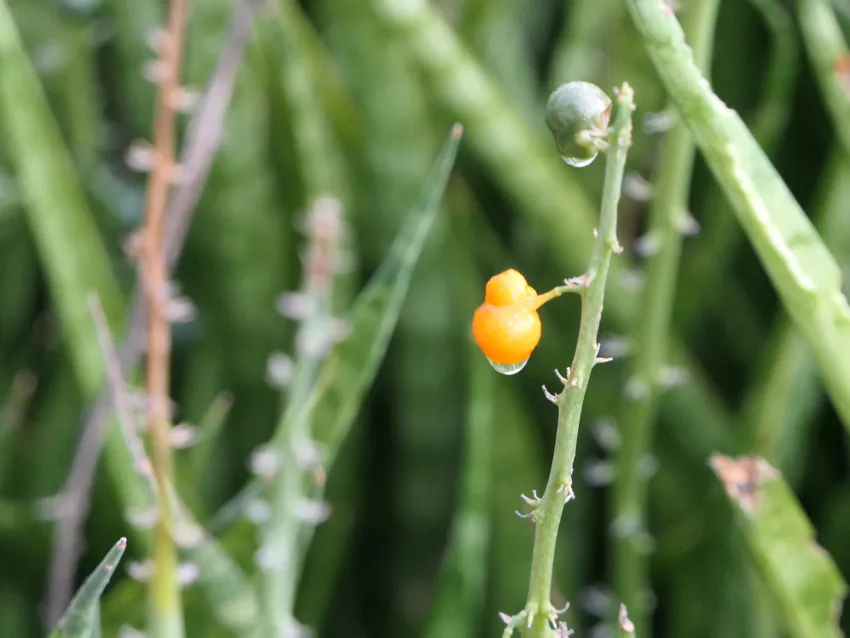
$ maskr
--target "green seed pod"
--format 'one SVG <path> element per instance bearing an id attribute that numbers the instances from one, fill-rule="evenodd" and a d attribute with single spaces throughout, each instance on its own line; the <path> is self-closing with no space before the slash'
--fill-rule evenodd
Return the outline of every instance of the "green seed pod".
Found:
<path id="1" fill-rule="evenodd" d="M 611 99 L 602 89 L 591 83 L 580 81 L 574 81 L 562 85 L 550 95 L 546 108 L 546 116 L 547 124 L 555 139 L 556 145 L 565 162 L 573 166 L 586 166 L 595 158 L 600 148 L 600 143 L 604 138 L 611 112 Z"/>

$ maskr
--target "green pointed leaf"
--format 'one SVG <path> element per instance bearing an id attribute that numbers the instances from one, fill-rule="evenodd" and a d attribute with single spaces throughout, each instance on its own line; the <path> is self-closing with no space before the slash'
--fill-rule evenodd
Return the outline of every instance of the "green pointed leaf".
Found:
<path id="1" fill-rule="evenodd" d="M 726 490 L 735 511 L 736 519 L 757 566 L 776 600 L 790 635 L 801 638 L 825 638 L 842 636 L 838 623 L 842 603 L 847 591 L 847 586 L 831 557 L 816 543 L 814 529 L 794 495 L 778 471 L 760 457 L 745 457 L 734 459 L 715 454 L 711 459 L 712 468 Z"/>
<path id="2" fill-rule="evenodd" d="M 126 538 L 121 538 L 107 554 L 98 566 L 85 581 L 71 601 L 63 617 L 52 634 L 50 638 L 92 638 L 100 634 L 99 605 L 100 598 L 111 578 L 117 565 L 125 551 L 127 543 Z"/>
<path id="3" fill-rule="evenodd" d="M 272 443 L 280 445 L 293 432 L 308 431 L 323 449 L 324 471 L 329 471 L 340 447 L 351 429 L 364 398 L 373 381 L 394 331 L 416 267 L 427 239 L 436 219 L 442 197 L 456 156 L 463 128 L 455 123 L 423 188 L 420 200 L 410 213 L 384 261 L 356 300 L 351 312 L 348 334 L 322 365 L 304 404 L 286 412 L 282 426 L 276 433 Z M 303 526 L 282 511 L 279 515 L 273 514 L 264 533 L 263 548 L 289 553 L 292 541 L 295 537 L 301 550 L 295 569 L 300 570 L 304 553 L 312 540 L 313 526 Z M 292 594 L 287 590 L 292 580 L 288 585 L 272 583 L 267 592 L 270 598 L 285 607 Z M 324 487 L 310 484 L 308 490 L 321 493 Z M 298 475 L 293 475 L 289 480 L 299 481 Z"/>
<path id="4" fill-rule="evenodd" d="M 101 638 L 102 634 L 100 607 L 100 601 L 98 598 L 95 602 L 90 611 L 90 633 L 89 638 Z"/>
<path id="5" fill-rule="evenodd" d="M 439 587 L 426 637 L 469 636 L 474 634 L 485 597 L 487 580 L 487 564 L 490 542 L 490 488 L 493 445 L 492 431 L 494 412 L 495 375 L 477 347 L 472 345 L 470 394 L 466 423 L 465 452 L 463 462 L 463 491 L 455 520 L 448 552 L 442 568 Z"/>
<path id="6" fill-rule="evenodd" d="M 413 210 L 390 250 L 389 254 L 355 302 L 350 319 L 350 331 L 346 338 L 323 365 L 311 396 L 305 409 L 310 411 L 316 440 L 325 447 L 325 462 L 329 466 L 352 424 L 379 367 L 398 319 L 416 265 L 426 240 L 436 218 L 440 202 L 453 166 L 462 133 L 462 126 L 455 124 L 440 153 L 417 206 Z"/>
<path id="7" fill-rule="evenodd" d="M 686 45 L 681 27 L 663 0 L 629 0 L 628 6 L 661 80 L 693 136 L 713 174 L 733 206 L 739 221 L 787 311 L 814 351 L 829 394 L 846 428 L 850 429 L 850 359 L 845 355 L 850 349 L 850 307 L 841 291 L 841 270 L 809 219 L 738 114 L 717 97 L 694 63 L 690 48 Z"/>

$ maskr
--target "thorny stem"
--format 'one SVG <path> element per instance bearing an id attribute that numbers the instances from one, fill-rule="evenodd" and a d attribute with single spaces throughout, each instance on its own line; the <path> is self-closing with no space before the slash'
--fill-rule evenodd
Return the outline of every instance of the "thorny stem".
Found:
<path id="1" fill-rule="evenodd" d="M 275 454 L 280 453 L 280 461 L 269 489 L 270 518 L 261 531 L 263 602 L 266 631 L 275 636 L 297 635 L 298 623 L 294 616 L 295 598 L 300 568 L 299 542 L 304 525 L 322 522 L 324 503 L 309 500 L 307 479 L 312 470 L 319 470 L 318 450 L 310 435 L 310 422 L 304 408 L 322 362 L 334 339 L 331 306 L 335 262 L 342 233 L 340 204 L 336 200 L 324 197 L 315 201 L 308 217 L 310 243 L 304 266 L 305 280 L 303 288 L 304 314 L 296 340 L 296 362 L 286 406 L 271 444 Z"/>
<path id="2" fill-rule="evenodd" d="M 188 127 L 182 150 L 183 175 L 169 202 L 166 233 L 166 258 L 170 270 L 178 259 L 196 203 L 213 160 L 222 134 L 222 126 L 235 81 L 236 74 L 255 14 L 262 0 L 242 0 L 234 9 L 230 30 L 203 98 Z M 87 415 L 68 476 L 62 491 L 63 498 L 75 505 L 58 518 L 53 534 L 51 563 L 47 597 L 49 626 L 53 625 L 69 601 L 79 552 L 81 526 L 88 513 L 89 501 L 87 497 L 104 440 L 109 435 L 107 429 L 111 415 L 109 391 L 102 391 Z M 134 289 L 130 303 L 128 331 L 117 355 L 122 374 L 132 374 L 143 354 L 147 311 L 143 293 L 138 286 Z M 125 505 L 129 502 L 126 489 L 120 496 Z"/>
<path id="3" fill-rule="evenodd" d="M 584 278 L 580 329 L 573 362 L 557 400 L 559 413 L 554 455 L 546 490 L 533 515 L 536 526 L 528 599 L 523 614 L 528 636 L 549 637 L 558 614 L 550 602 L 554 556 L 559 525 L 565 503 L 573 497 L 572 476 L 582 404 L 591 372 L 597 361 L 598 349 L 597 336 L 602 312 L 607 276 L 612 255 L 621 251 L 616 236 L 618 207 L 626 158 L 631 141 L 631 117 L 634 106 L 632 88 L 625 82 L 617 93 L 618 110 L 611 128 L 600 219 L 590 263 Z"/>
<path id="4" fill-rule="evenodd" d="M 613 502 L 613 583 L 619 599 L 632 611 L 634 622 L 646 636 L 651 633 L 647 611 L 641 601 L 647 587 L 647 559 L 639 545 L 644 528 L 648 477 L 640 469 L 649 452 L 661 386 L 661 374 L 667 355 L 667 342 L 682 244 L 680 221 L 685 214 L 695 150 L 691 136 L 684 123 L 678 122 L 666 136 L 649 216 L 648 236 L 656 247 L 647 262 L 647 280 L 644 290 L 640 316 L 634 335 L 635 352 L 630 369 L 630 388 L 635 388 L 627 395 L 621 422 L 622 443 L 618 457 Z M 691 0 L 683 10 L 685 30 L 690 39 L 697 63 L 704 69 L 709 63 L 718 0 Z"/>
<path id="5" fill-rule="evenodd" d="M 175 106 L 182 90 L 179 84 L 182 46 L 188 11 L 188 0 L 172 0 L 169 7 L 168 24 L 161 46 L 160 64 L 164 74 L 159 89 L 154 135 L 154 161 L 148 184 L 143 230 L 142 274 L 143 290 L 148 301 L 146 383 L 148 402 L 148 429 L 152 444 L 152 459 L 159 496 L 157 500 L 159 515 L 153 545 L 153 572 L 150 583 L 150 633 L 158 638 L 181 638 L 184 634 L 181 597 L 177 575 L 178 559 L 172 532 L 172 511 L 166 494 L 172 473 L 172 448 L 170 440 L 169 388 L 170 330 L 166 307 L 168 303 L 168 270 L 164 249 L 166 208 L 170 189 L 176 175 L 175 149 L 176 127 Z"/>

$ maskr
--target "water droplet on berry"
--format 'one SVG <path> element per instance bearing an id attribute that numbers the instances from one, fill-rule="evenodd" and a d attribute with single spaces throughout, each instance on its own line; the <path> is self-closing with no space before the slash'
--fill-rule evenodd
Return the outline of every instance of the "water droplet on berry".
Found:
<path id="1" fill-rule="evenodd" d="M 571 157 L 563 156 L 562 158 L 564 162 L 571 166 L 576 167 L 583 167 L 587 166 L 594 161 L 598 154 L 596 153 L 588 158 Z"/>
<path id="2" fill-rule="evenodd" d="M 494 370 L 504 375 L 514 375 L 518 373 L 526 366 L 528 359 L 526 359 L 520 362 L 512 364 L 503 364 L 492 361 L 488 357 L 488 361 Z"/>

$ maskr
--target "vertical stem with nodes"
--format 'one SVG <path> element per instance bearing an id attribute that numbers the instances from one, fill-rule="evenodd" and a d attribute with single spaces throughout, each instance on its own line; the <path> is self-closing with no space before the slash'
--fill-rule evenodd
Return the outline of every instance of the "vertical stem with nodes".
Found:
<path id="1" fill-rule="evenodd" d="M 682 244 L 681 221 L 686 214 L 695 149 L 692 137 L 684 123 L 677 122 L 665 138 L 648 218 L 648 238 L 654 247 L 646 262 L 646 283 L 642 292 L 642 304 L 633 335 L 635 347 L 629 371 L 629 384 L 622 410 L 622 441 L 617 455 L 616 478 L 612 492 L 612 582 L 618 597 L 632 612 L 633 620 L 644 634 L 650 634 L 651 613 L 645 602 L 650 584 L 648 558 L 642 542 L 646 535 L 648 476 L 642 469 L 652 450 L 652 439 L 663 385 L 662 374 L 668 354 L 668 343 Z M 705 71 L 710 63 L 718 0 L 692 0 L 683 8 L 684 26 L 697 63 Z"/>
<path id="2" fill-rule="evenodd" d="M 572 477 L 578 432 L 584 396 L 593 367 L 604 360 L 598 357 L 599 347 L 597 336 L 601 318 L 607 277 L 612 254 L 622 252 L 616 237 L 618 207 L 626 158 L 631 142 L 633 99 L 633 90 L 626 82 L 616 92 L 617 109 L 607 137 L 608 149 L 601 213 L 590 264 L 585 274 L 571 281 L 581 284 L 582 307 L 580 329 L 573 361 L 565 377 L 558 374 L 564 389 L 556 396 L 548 395 L 558 405 L 559 413 L 554 455 L 547 486 L 541 499 L 527 499 L 536 507 L 531 515 L 536 527 L 528 598 L 524 610 L 507 621 L 506 636 L 516 627 L 524 627 L 526 636 L 547 637 L 559 629 L 558 620 L 559 611 L 554 608 L 550 600 L 555 549 L 559 525 L 565 504 L 573 498 Z"/>
<path id="3" fill-rule="evenodd" d="M 167 27 L 160 46 L 158 101 L 155 114 L 153 160 L 147 188 L 141 247 L 142 282 L 147 304 L 147 338 L 146 387 L 148 403 L 147 424 L 152 446 L 152 463 L 158 494 L 158 519 L 153 545 L 153 568 L 149 592 L 149 632 L 157 638 L 182 638 L 184 632 L 176 547 L 172 535 L 172 513 L 167 496 L 172 474 L 172 448 L 170 440 L 169 375 L 171 343 L 167 307 L 169 301 L 167 264 L 164 249 L 165 221 L 168 196 L 178 168 L 175 159 L 176 129 L 175 112 L 183 90 L 179 83 L 183 39 L 188 15 L 188 0 L 172 0 L 169 6 Z"/>

